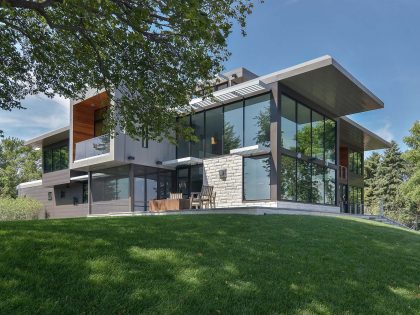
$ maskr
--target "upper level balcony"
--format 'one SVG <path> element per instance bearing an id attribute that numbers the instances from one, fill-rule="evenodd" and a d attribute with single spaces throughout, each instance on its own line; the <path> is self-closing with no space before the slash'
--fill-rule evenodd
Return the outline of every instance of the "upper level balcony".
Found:
<path id="1" fill-rule="evenodd" d="M 110 137 L 108 134 L 100 136 L 79 142 L 75 144 L 75 161 L 101 155 L 110 153 Z"/>

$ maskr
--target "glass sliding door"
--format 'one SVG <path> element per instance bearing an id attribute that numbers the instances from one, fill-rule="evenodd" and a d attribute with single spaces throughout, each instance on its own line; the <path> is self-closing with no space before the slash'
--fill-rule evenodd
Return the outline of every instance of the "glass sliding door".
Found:
<path id="1" fill-rule="evenodd" d="M 292 157 L 286 155 L 282 155 L 281 160 L 281 176 L 280 180 L 281 190 L 281 199 L 285 200 L 296 201 L 296 159 Z"/>
<path id="2" fill-rule="evenodd" d="M 243 190 L 244 200 L 266 200 L 270 199 L 270 157 L 266 155 L 262 155 L 264 156 L 249 157 L 243 158 Z"/>
<path id="3" fill-rule="evenodd" d="M 223 130 L 223 107 L 216 108 L 206 111 L 205 118 L 205 135 L 206 133 L 205 142 L 205 157 L 211 157 L 223 154 L 222 138 Z"/>
<path id="4" fill-rule="evenodd" d="M 191 156 L 194 157 L 203 158 L 204 156 L 205 133 L 204 122 L 205 112 L 201 112 L 195 114 L 191 116 L 191 126 L 195 131 L 195 135 L 198 139 L 198 142 L 191 142 Z"/>
<path id="5" fill-rule="evenodd" d="M 306 203 L 310 203 L 311 201 L 312 180 L 311 175 L 311 164 L 303 160 L 298 159 L 297 162 L 297 201 Z"/>

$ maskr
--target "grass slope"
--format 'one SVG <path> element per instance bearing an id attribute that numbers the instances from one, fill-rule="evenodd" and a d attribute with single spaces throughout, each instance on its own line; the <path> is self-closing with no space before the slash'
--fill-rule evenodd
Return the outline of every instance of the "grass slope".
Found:
<path id="1" fill-rule="evenodd" d="M 128 218 L 84 219 L 0 223 L 0 314 L 6 314 L 217 314 L 420 314 L 420 234 L 364 221 L 326 217 L 289 216 L 200 215 L 196 216 L 135 217 Z"/>

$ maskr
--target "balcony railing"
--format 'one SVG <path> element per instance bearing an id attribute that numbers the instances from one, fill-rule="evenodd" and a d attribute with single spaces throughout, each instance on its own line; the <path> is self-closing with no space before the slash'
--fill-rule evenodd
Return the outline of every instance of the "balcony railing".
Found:
<path id="1" fill-rule="evenodd" d="M 75 152 L 75 160 L 78 160 L 96 156 L 109 153 L 110 151 L 110 135 L 103 135 L 98 137 L 97 137 L 80 142 L 76 143 Z"/>

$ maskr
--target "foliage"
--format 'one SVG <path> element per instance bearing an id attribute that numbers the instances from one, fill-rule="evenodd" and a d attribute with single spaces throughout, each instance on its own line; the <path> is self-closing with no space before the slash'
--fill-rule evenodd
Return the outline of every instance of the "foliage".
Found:
<path id="1" fill-rule="evenodd" d="M 420 277 L 415 264 L 420 258 L 420 234 L 366 221 L 329 217 L 295 216 L 198 215 L 194 216 L 166 216 L 96 219 L 76 219 L 1 223 L 0 244 L 0 295 L 0 314 L 272 314 L 394 314 L 417 315 L 420 308 Z"/>
<path id="2" fill-rule="evenodd" d="M 405 137 L 404 141 L 409 148 L 403 155 L 405 159 L 409 162 L 410 176 L 407 181 L 403 184 L 402 188 L 402 192 L 411 202 L 417 206 L 418 213 L 420 213 L 420 121 L 416 121 L 413 126 L 410 130 L 410 136 Z"/>
<path id="3" fill-rule="evenodd" d="M 378 170 L 381 160 L 381 156 L 378 152 L 374 152 L 365 160 L 364 165 L 364 202 L 366 211 L 372 214 L 379 214 L 379 208 L 378 197 L 376 193 L 377 189 L 377 174 Z"/>
<path id="4" fill-rule="evenodd" d="M 0 198 L 0 221 L 25 220 L 30 220 L 37 219 L 40 212 L 44 207 L 39 201 L 29 198 L 15 198 L 17 199 L 9 198 Z"/>
<path id="5" fill-rule="evenodd" d="M 130 136 L 152 139 L 172 138 L 176 127 L 175 118 L 180 110 L 190 111 L 189 101 L 200 82 L 210 82 L 222 69 L 222 65 L 229 55 L 226 42 L 234 23 L 239 23 L 243 34 L 247 15 L 251 13 L 253 5 L 252 0 L 157 0 L 95 0 L 37 1 L 3 0 L 0 4 L 0 54 L 3 65 L 0 69 L 0 108 L 7 110 L 21 107 L 21 100 L 29 94 L 43 93 L 51 97 L 55 94 L 77 99 L 91 88 L 99 90 L 103 88 L 115 103 L 107 118 L 109 131 L 118 125 Z M 204 94 L 208 95 L 210 88 L 201 83 Z"/>
<path id="6" fill-rule="evenodd" d="M 16 138 L 9 138 L 11 137 L 3 139 L 0 143 L 0 197 L 16 197 L 16 186 L 23 182 L 40 179 L 41 175 L 41 151 L 25 146 L 23 141 Z"/>
<path id="7" fill-rule="evenodd" d="M 237 137 L 235 134 L 234 130 L 234 126 L 229 122 L 225 121 L 224 124 L 223 144 L 225 153 L 229 153 L 231 149 L 235 149 L 241 147 L 241 140 L 238 135 Z"/>

